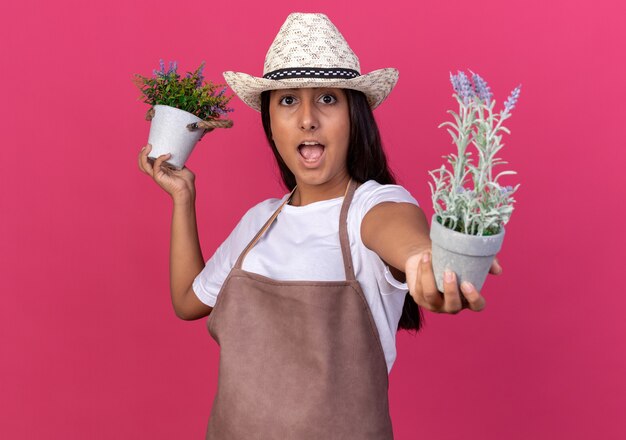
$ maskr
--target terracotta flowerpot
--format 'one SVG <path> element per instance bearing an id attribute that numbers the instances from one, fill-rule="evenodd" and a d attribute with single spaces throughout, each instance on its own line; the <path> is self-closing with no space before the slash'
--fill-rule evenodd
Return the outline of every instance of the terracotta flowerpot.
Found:
<path id="1" fill-rule="evenodd" d="M 455 272 L 459 286 L 464 280 L 472 283 L 479 292 L 483 285 L 495 256 L 501 249 L 505 233 L 504 226 L 497 235 L 484 236 L 470 235 L 455 231 L 443 226 L 438 222 L 436 214 L 432 218 L 431 223 L 430 236 L 432 243 L 432 263 L 438 290 L 443 293 L 443 272 L 447 268 Z"/>
<path id="2" fill-rule="evenodd" d="M 200 122 L 202 119 L 191 113 L 180 109 L 165 105 L 154 105 L 154 116 L 151 121 L 148 143 L 152 144 L 152 149 L 147 157 L 155 159 L 164 154 L 171 153 L 171 157 L 165 162 L 177 170 L 182 169 L 195 146 L 202 136 L 204 131 L 201 129 L 192 130 L 187 128 L 187 124 Z"/>

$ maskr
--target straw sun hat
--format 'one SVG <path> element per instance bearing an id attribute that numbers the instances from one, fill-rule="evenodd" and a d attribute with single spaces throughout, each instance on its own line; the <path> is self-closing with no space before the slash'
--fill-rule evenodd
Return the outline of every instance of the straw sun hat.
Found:
<path id="1" fill-rule="evenodd" d="M 257 77 L 241 72 L 226 71 L 222 73 L 229 86 L 242 101 L 255 110 L 261 111 L 261 92 L 266 90 L 311 87 L 326 87 L 356 89 L 364 93 L 372 110 L 384 101 L 396 84 L 399 74 L 396 68 L 383 68 L 361 75 L 359 60 L 335 25 L 322 13 L 302 13 L 296 12 L 289 14 L 270 47 L 265 58 L 263 76 Z"/>

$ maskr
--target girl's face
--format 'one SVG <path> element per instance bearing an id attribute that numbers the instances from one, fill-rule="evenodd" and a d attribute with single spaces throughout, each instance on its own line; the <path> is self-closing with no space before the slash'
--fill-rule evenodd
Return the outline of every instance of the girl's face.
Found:
<path id="1" fill-rule="evenodd" d="M 350 131 L 350 122 L 349 109 L 345 92 L 338 88 L 296 88 L 294 89 L 272 90 L 270 97 L 270 116 L 272 137 L 278 151 L 285 163 L 293 173 L 299 185 L 319 185 L 329 182 L 338 184 L 349 178 L 346 164 Z M 322 146 L 303 147 L 302 143 L 310 140 L 319 142 Z M 303 155 L 307 155 L 311 158 L 307 161 Z"/>

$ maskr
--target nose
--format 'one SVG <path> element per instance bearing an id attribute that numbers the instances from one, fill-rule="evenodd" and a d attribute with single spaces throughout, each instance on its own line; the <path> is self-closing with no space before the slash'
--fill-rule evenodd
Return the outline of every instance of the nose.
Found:
<path id="1" fill-rule="evenodd" d="M 313 130 L 317 128 L 319 124 L 315 105 L 307 99 L 303 99 L 300 108 L 300 112 L 299 119 L 300 127 L 305 130 Z"/>

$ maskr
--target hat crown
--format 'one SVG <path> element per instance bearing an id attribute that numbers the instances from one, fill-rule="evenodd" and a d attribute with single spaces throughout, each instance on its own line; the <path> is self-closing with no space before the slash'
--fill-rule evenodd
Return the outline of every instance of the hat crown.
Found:
<path id="1" fill-rule="evenodd" d="M 289 14 L 270 47 L 265 58 L 263 76 L 281 69 L 303 67 L 326 68 L 341 68 L 354 70 L 360 74 L 360 65 L 358 57 L 354 53 L 341 33 L 324 13 L 304 13 L 296 12 Z"/>

